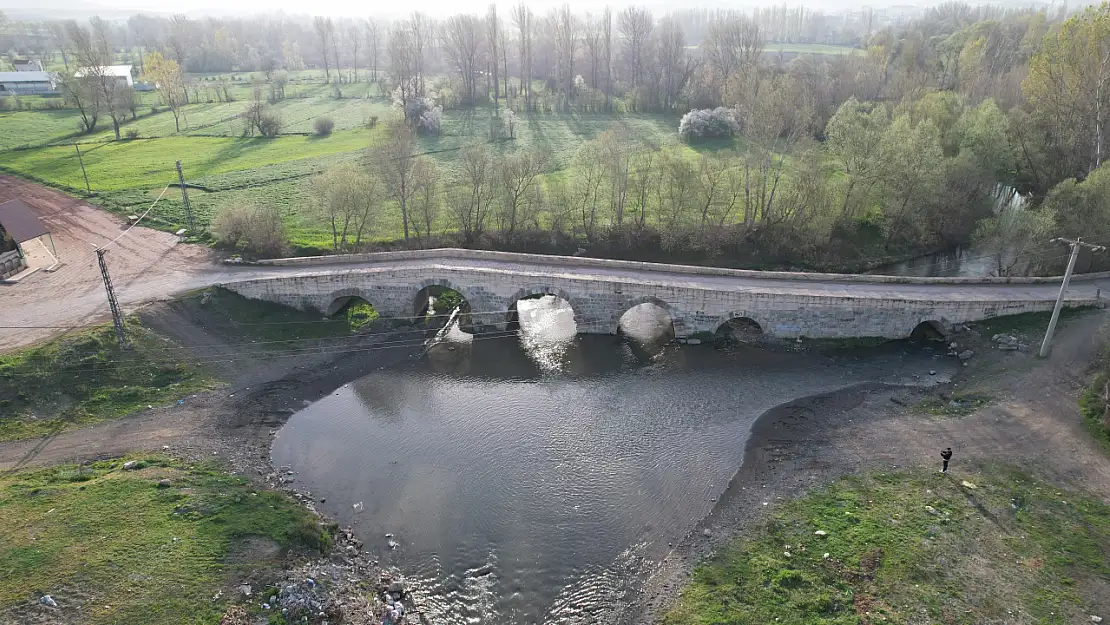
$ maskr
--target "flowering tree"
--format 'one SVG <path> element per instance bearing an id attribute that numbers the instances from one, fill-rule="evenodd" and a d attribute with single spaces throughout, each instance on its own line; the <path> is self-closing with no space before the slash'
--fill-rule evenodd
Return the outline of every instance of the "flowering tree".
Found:
<path id="1" fill-rule="evenodd" d="M 705 139 L 730 137 L 739 131 L 739 126 L 735 119 L 733 111 L 724 107 L 713 109 L 692 110 L 681 118 L 679 126 L 679 136 L 688 141 L 693 141 Z"/>

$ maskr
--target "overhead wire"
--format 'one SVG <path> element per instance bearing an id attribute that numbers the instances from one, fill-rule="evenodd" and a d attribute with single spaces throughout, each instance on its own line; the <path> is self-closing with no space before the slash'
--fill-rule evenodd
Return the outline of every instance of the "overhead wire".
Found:
<path id="1" fill-rule="evenodd" d="M 105 245 L 99 247 L 96 249 L 106 249 L 114 244 L 129 233 L 134 228 L 147 216 L 154 207 L 163 197 L 171 185 L 167 184 L 159 195 L 143 214 L 117 237 Z"/>

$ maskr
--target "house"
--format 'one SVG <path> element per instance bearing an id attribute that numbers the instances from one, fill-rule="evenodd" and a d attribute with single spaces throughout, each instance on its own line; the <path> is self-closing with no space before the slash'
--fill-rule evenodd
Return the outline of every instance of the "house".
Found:
<path id="1" fill-rule="evenodd" d="M 17 72 L 41 72 L 44 70 L 41 61 L 34 59 L 13 59 L 11 62 Z"/>
<path id="2" fill-rule="evenodd" d="M 38 71 L 17 71 L 15 72 L 0 72 L 0 96 L 30 94 L 53 93 L 56 88 L 56 75 L 50 72 Z"/>
<path id="3" fill-rule="evenodd" d="M 132 87 L 134 83 L 131 65 L 115 65 L 96 68 L 96 71 L 90 71 L 89 68 L 81 68 L 76 71 L 74 75 L 77 79 L 92 75 L 110 77 L 125 83 L 127 87 Z"/>

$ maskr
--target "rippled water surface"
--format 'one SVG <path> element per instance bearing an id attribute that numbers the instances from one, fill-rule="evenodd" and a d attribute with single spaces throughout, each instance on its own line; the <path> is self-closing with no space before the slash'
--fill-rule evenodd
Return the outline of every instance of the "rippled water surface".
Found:
<path id="1" fill-rule="evenodd" d="M 867 381 L 902 382 L 927 378 L 929 369 L 943 366 L 918 349 L 902 346 L 834 358 L 748 349 L 721 351 L 705 346 L 646 348 L 616 337 L 573 336 L 573 315 L 551 301 L 536 304 L 546 310 L 520 310 L 522 333 L 494 335 L 435 349 L 418 363 L 358 379 L 292 417 L 274 440 L 274 463 L 293 466 L 302 487 L 327 500 L 321 507 L 344 524 L 353 524 L 369 547 L 406 572 L 431 623 L 611 623 L 633 574 L 706 515 L 739 466 L 751 423 L 766 409 L 800 397 Z M 398 547 L 391 549 L 385 534 L 394 534 Z"/>

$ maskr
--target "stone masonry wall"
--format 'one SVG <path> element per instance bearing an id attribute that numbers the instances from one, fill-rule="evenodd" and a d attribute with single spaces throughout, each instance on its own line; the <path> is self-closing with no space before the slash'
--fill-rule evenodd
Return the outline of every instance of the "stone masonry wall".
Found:
<path id="1" fill-rule="evenodd" d="M 530 295 L 549 294 L 559 296 L 571 304 L 580 333 L 616 334 L 620 316 L 630 308 L 649 301 L 669 311 L 678 337 L 714 332 L 732 318 L 748 318 L 758 323 L 766 334 L 776 337 L 841 338 L 866 337 L 905 338 L 923 321 L 934 321 L 945 327 L 1004 314 L 1051 310 L 1053 301 L 927 301 L 768 293 L 659 285 L 642 282 L 627 282 L 569 275 L 544 275 L 485 269 L 440 268 L 368 269 L 231 282 L 221 285 L 246 297 L 280 303 L 304 310 L 312 309 L 333 314 L 348 297 L 360 297 L 372 304 L 382 317 L 408 317 L 415 314 L 415 304 L 421 289 L 434 284 L 455 289 L 469 302 L 476 325 L 503 330 L 510 310 L 517 301 Z M 1071 301 L 1071 306 L 1096 303 L 1084 301 Z"/>

